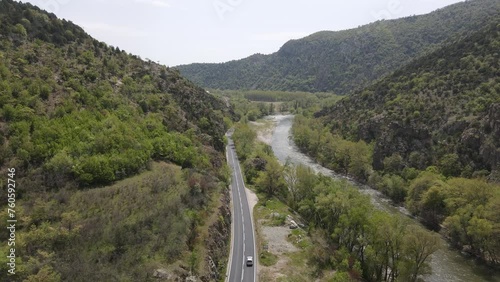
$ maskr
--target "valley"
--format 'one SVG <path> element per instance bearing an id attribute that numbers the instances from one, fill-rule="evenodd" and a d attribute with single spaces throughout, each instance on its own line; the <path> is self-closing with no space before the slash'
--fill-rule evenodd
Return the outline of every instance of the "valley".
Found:
<path id="1" fill-rule="evenodd" d="M 255 3 L 231 3 L 230 12 L 214 20 L 189 3 L 170 1 L 123 1 L 109 17 L 117 23 L 91 22 L 90 13 L 78 13 L 80 26 L 60 15 L 83 8 L 80 2 L 58 2 L 57 12 L 35 1 L 0 0 L 0 185 L 4 193 L 0 202 L 0 220 L 7 228 L 0 235 L 0 282 L 110 281 L 170 281 L 181 282 L 236 281 L 301 281 L 356 282 L 361 281 L 500 282 L 500 6 L 497 0 L 459 1 L 425 14 L 380 20 L 345 29 L 320 31 L 285 42 L 278 51 L 220 63 L 191 63 L 173 67 L 136 55 L 110 42 L 126 42 L 144 45 L 140 52 L 171 55 L 170 47 L 183 45 L 179 58 L 196 49 L 205 61 L 244 44 L 264 45 L 291 33 L 273 32 L 266 16 L 274 10 L 259 8 L 259 21 L 248 21 Z M 214 29 L 225 48 L 210 45 Z M 248 34 L 249 29 L 263 25 L 269 33 Z M 104 34 L 118 41 L 101 42 L 93 34 Z M 314 20 L 305 13 L 298 26 L 307 26 Z M 110 2 L 99 1 L 96 11 L 105 12 Z M 131 17 L 148 15 L 151 19 L 133 22 Z M 285 22 L 285 18 L 272 14 L 272 22 Z M 325 11 L 303 9 L 318 17 Z M 203 21 L 207 34 L 195 31 Z M 146 46 L 153 36 L 159 45 Z M 292 3 L 279 9 L 297 8 Z M 340 16 L 327 21 L 343 21 Z"/>

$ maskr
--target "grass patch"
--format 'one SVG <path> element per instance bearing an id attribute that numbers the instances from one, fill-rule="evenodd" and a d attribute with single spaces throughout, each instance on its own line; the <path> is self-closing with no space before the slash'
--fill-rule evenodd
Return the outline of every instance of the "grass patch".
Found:
<path id="1" fill-rule="evenodd" d="M 290 242 L 295 246 L 302 250 L 304 250 L 312 246 L 312 243 L 310 239 L 305 231 L 301 229 L 295 229 L 291 231 L 291 233 L 287 239 Z"/>
<path id="2" fill-rule="evenodd" d="M 285 217 L 289 214 L 288 207 L 284 204 L 278 200 L 273 198 L 273 199 L 266 200 L 265 196 L 261 194 L 258 194 L 259 200 L 257 207 L 258 212 L 257 216 L 268 219 L 270 218 L 272 213 L 278 213 L 281 215 L 285 215 Z"/>
<path id="3" fill-rule="evenodd" d="M 306 276 L 300 275 L 301 276 L 287 277 L 283 277 L 277 278 L 276 282 L 298 282 L 309 281 L 310 278 Z"/>
<path id="4" fill-rule="evenodd" d="M 280 214 L 279 215 L 271 216 L 271 219 L 268 220 L 268 224 L 271 226 L 281 226 L 285 225 L 286 217 L 286 215 Z"/>
<path id="5" fill-rule="evenodd" d="M 287 206 L 278 200 L 276 199 L 271 199 L 267 200 L 263 195 L 259 194 L 258 193 L 259 201 L 255 208 L 255 214 L 256 218 L 263 220 L 261 224 L 268 226 L 283 226 L 286 222 L 286 218 L 290 213 Z"/>
<path id="6" fill-rule="evenodd" d="M 268 266 L 272 266 L 276 264 L 278 260 L 278 256 L 275 255 L 267 251 L 263 251 L 262 253 L 261 251 L 259 258 L 259 262 L 261 265 Z"/>

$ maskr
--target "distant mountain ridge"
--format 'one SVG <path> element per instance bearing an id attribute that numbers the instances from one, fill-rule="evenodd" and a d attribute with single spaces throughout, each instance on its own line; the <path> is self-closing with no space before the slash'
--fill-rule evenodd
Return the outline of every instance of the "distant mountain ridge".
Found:
<path id="1" fill-rule="evenodd" d="M 475 0 L 455 4 L 438 10 L 426 15 L 414 16 L 394 20 L 380 21 L 353 29 L 341 31 L 321 31 L 301 39 L 291 40 L 284 44 L 279 51 L 270 55 L 255 54 L 244 59 L 217 64 L 193 64 L 176 66 L 184 76 L 203 87 L 218 89 L 251 89 L 318 92 L 333 92 L 337 94 L 346 94 L 356 89 L 360 89 L 418 57 L 439 47 L 442 43 L 478 30 L 494 16 L 500 13 L 500 4 L 494 0 Z"/>

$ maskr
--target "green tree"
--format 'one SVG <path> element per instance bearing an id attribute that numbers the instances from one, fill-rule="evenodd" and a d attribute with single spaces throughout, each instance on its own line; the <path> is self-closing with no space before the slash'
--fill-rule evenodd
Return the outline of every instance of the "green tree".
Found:
<path id="1" fill-rule="evenodd" d="M 392 174 L 385 174 L 380 181 L 381 182 L 376 183 L 376 187 L 391 198 L 394 202 L 399 203 L 404 202 L 405 198 L 407 195 L 407 185 L 403 178 L 398 175 Z"/>
<path id="2" fill-rule="evenodd" d="M 438 229 L 439 224 L 441 223 L 444 218 L 446 214 L 446 206 L 445 202 L 448 190 L 448 185 L 443 182 L 435 182 L 428 190 L 423 193 L 419 206 L 420 214 L 425 222 L 434 228 Z"/>
<path id="3" fill-rule="evenodd" d="M 430 266 L 427 264 L 431 255 L 442 247 L 442 241 L 438 234 L 432 233 L 417 226 L 410 226 L 407 230 L 404 241 L 404 252 L 405 260 L 402 275 L 404 281 L 417 282 L 419 276 L 430 272 Z"/>
<path id="4" fill-rule="evenodd" d="M 408 220 L 400 216 L 391 216 L 386 213 L 377 211 L 371 218 L 369 227 L 369 231 L 367 235 L 367 240 L 369 243 L 366 248 L 364 256 L 362 260 L 363 264 L 364 277 L 373 281 L 396 281 L 400 273 L 404 258 L 403 253 L 403 249 L 406 231 L 409 224 Z"/>
<path id="5" fill-rule="evenodd" d="M 310 168 L 300 164 L 299 165 L 287 164 L 284 171 L 284 179 L 286 183 L 288 188 L 289 202 L 292 208 L 296 209 L 300 206 L 300 202 L 306 199 L 314 200 L 313 194 L 314 192 L 312 188 L 316 186 L 318 182 L 317 177 L 314 172 Z"/>
<path id="6" fill-rule="evenodd" d="M 352 144 L 353 148 L 351 152 L 351 160 L 349 164 L 349 169 L 348 167 L 349 174 L 353 175 L 357 179 L 363 182 L 367 182 L 371 173 L 371 169 L 372 155 L 370 146 L 363 141 L 359 141 Z"/>
<path id="7" fill-rule="evenodd" d="M 399 153 L 395 153 L 389 157 L 386 157 L 383 162 L 384 166 L 384 170 L 389 173 L 391 173 L 400 174 L 403 168 L 404 168 L 404 164 L 403 159 Z"/>
<path id="8" fill-rule="evenodd" d="M 26 282 L 57 282 L 62 281 L 61 279 L 61 275 L 54 270 L 51 266 L 47 265 L 45 265 L 39 270 L 37 274 L 31 275 L 27 277 Z"/>
<path id="9" fill-rule="evenodd" d="M 421 202 L 423 194 L 431 187 L 435 185 L 445 186 L 442 179 L 442 176 L 436 173 L 427 171 L 421 173 L 418 177 L 411 182 L 409 187 L 408 194 L 406 201 L 407 201 L 407 206 L 410 212 L 414 213 L 419 215 L 422 210 L 421 206 Z"/>
<path id="10" fill-rule="evenodd" d="M 253 152 L 255 144 L 256 135 L 255 131 L 250 128 L 248 124 L 238 124 L 235 129 L 233 136 L 238 154 L 239 157 L 243 160 L 247 159 Z"/>
<path id="11" fill-rule="evenodd" d="M 259 173 L 259 176 L 256 181 L 256 186 L 258 190 L 265 193 L 268 198 L 271 198 L 275 196 L 278 196 L 285 200 L 287 194 L 285 180 L 283 176 L 283 168 L 276 159 L 272 158 L 268 158 L 265 170 Z"/>
<path id="12" fill-rule="evenodd" d="M 446 176 L 448 177 L 453 176 L 459 176 L 462 170 L 462 165 L 461 165 L 459 156 L 457 154 L 453 153 L 454 154 L 447 154 L 442 157 L 439 162 L 439 168 L 442 173 Z"/>
<path id="13" fill-rule="evenodd" d="M 15 33 L 19 34 L 20 35 L 24 38 L 28 37 L 27 36 L 27 32 L 25 28 L 22 24 L 16 24 L 15 27 Z"/>

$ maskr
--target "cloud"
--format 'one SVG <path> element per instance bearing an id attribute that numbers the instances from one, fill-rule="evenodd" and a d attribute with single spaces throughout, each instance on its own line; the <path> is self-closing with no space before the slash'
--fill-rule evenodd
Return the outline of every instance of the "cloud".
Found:
<path id="1" fill-rule="evenodd" d="M 296 39 L 304 37 L 310 34 L 306 32 L 272 32 L 270 33 L 260 33 L 252 35 L 251 35 L 250 39 L 254 41 L 284 41 L 292 39 Z"/>
<path id="2" fill-rule="evenodd" d="M 150 35 L 149 33 L 135 28 L 123 26 L 116 26 L 104 23 L 79 23 L 84 29 L 90 32 L 103 33 L 109 33 L 117 36 L 124 37 L 146 37 Z"/>

